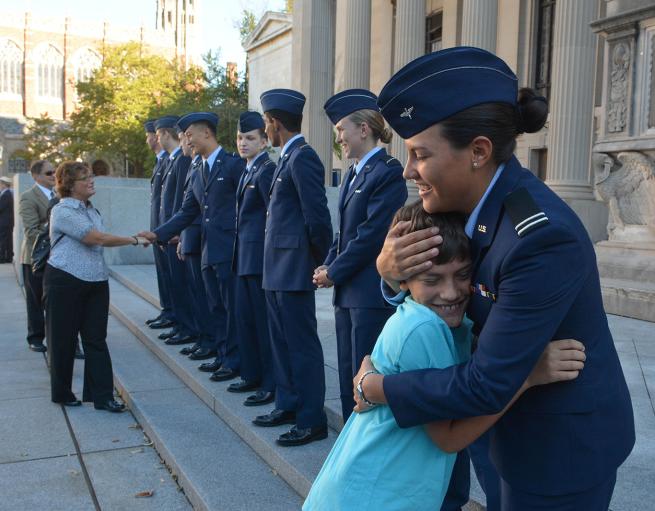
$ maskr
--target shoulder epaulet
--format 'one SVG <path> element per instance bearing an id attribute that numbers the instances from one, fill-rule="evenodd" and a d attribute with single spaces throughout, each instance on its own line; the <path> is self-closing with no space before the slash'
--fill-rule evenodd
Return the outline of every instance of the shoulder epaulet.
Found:
<path id="1" fill-rule="evenodd" d="M 504 201 L 505 208 L 513 224 L 518 236 L 522 237 L 538 227 L 549 223 L 549 220 L 545 213 L 537 206 L 527 189 L 520 188 L 507 195 Z"/>
<path id="2" fill-rule="evenodd" d="M 399 161 L 399 160 L 393 157 L 389 157 L 389 158 L 385 160 L 385 163 L 388 165 L 386 166 L 397 165 L 401 165 Z"/>

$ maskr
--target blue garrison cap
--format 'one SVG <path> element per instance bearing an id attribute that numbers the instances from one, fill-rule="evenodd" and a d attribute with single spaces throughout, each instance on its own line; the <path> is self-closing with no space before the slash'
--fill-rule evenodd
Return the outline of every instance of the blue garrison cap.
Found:
<path id="1" fill-rule="evenodd" d="M 368 90 L 362 89 L 347 89 L 329 98 L 324 105 L 324 109 L 333 124 L 337 124 L 344 117 L 358 110 L 369 109 L 379 111 L 377 103 L 377 96 Z"/>
<path id="2" fill-rule="evenodd" d="M 260 99 L 263 112 L 274 110 L 281 110 L 296 115 L 302 115 L 303 108 L 306 100 L 305 96 L 300 92 L 288 89 L 272 89 L 261 94 Z"/>
<path id="3" fill-rule="evenodd" d="M 456 47 L 439 51 L 419 57 L 402 68 L 390 79 L 381 91 L 378 101 L 381 113 L 393 129 L 403 138 L 409 138 L 456 113 L 476 105 L 492 102 L 499 102 L 517 105 L 518 84 L 517 77 L 502 59 L 487 51 L 472 47 Z"/>
<path id="4" fill-rule="evenodd" d="M 161 117 L 154 122 L 154 126 L 156 130 L 164 128 L 175 128 L 177 122 L 179 118 L 176 116 L 169 115 Z"/>
<path id="5" fill-rule="evenodd" d="M 155 121 L 153 120 L 148 120 L 143 124 L 146 133 L 154 133 L 156 132 L 155 125 Z"/>
<path id="6" fill-rule="evenodd" d="M 217 125 L 218 125 L 219 119 L 218 115 L 212 112 L 194 112 L 185 115 L 178 120 L 177 124 L 181 130 L 185 131 L 190 125 L 201 121 L 208 122 L 215 130 Z"/>
<path id="7" fill-rule="evenodd" d="M 239 132 L 244 133 L 257 129 L 264 129 L 265 127 L 264 121 L 262 117 L 258 112 L 251 111 L 247 111 L 240 114 L 237 128 Z"/>

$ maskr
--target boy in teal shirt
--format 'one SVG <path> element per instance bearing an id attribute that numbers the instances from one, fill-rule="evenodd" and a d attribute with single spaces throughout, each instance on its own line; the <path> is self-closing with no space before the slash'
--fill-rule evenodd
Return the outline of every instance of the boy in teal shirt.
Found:
<path id="1" fill-rule="evenodd" d="M 303 506 L 304 511 L 334 510 L 415 511 L 439 509 L 449 484 L 456 454 L 489 428 L 502 414 L 441 422 L 404 429 L 398 427 L 389 407 L 380 406 L 364 414 L 353 414 L 344 427 L 317 477 Z M 399 210 L 393 221 L 412 220 L 411 232 L 433 226 L 438 227 L 444 241 L 431 268 L 403 283 L 403 288 L 411 293 L 387 322 L 378 339 L 371 355 L 371 360 L 377 371 L 383 374 L 391 374 L 417 369 L 446 367 L 467 361 L 471 352 L 471 322 L 464 316 L 469 298 L 472 267 L 469 251 L 469 241 L 464 232 L 465 219 L 457 213 L 427 214 L 419 201 Z M 529 378 L 514 399 L 530 386 Z"/>

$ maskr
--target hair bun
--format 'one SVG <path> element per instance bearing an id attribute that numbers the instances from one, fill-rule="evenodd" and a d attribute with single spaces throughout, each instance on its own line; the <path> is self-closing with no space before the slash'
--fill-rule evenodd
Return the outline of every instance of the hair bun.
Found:
<path id="1" fill-rule="evenodd" d="M 521 133 L 533 133 L 537 132 L 545 125 L 548 115 L 548 102 L 545 97 L 537 95 L 533 89 L 527 88 L 521 88 L 518 93 L 517 110 L 517 130 Z"/>

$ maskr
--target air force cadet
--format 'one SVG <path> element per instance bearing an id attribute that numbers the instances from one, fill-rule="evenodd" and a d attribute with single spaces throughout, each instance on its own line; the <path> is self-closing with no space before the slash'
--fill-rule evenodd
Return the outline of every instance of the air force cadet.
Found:
<path id="1" fill-rule="evenodd" d="M 159 225 L 166 223 L 180 208 L 184 192 L 184 182 L 190 163 L 190 158 L 182 153 L 176 128 L 178 116 L 164 116 L 155 122 L 158 140 L 169 155 L 163 170 Z M 192 301 L 188 288 L 184 264 L 177 256 L 177 244 L 180 238 L 173 238 L 169 243 L 161 247 L 167 257 L 171 303 L 176 320 L 176 327 L 170 334 L 166 334 L 165 344 L 174 345 L 190 343 L 194 341 L 198 334 L 192 307 Z"/>
<path id="2" fill-rule="evenodd" d="M 503 511 L 558 510 L 607 511 L 615 484 L 617 468 L 629 454 L 636 440 L 631 401 L 603 308 L 594 248 L 581 221 L 561 199 L 513 156 L 518 133 L 539 131 L 547 117 L 547 101 L 528 89 L 517 90 L 517 77 L 503 61 L 485 50 L 459 46 L 420 57 L 398 71 L 384 87 L 378 101 L 385 119 L 406 142 L 409 155 L 404 177 L 415 180 L 425 209 L 430 212 L 458 210 L 468 215 L 466 230 L 471 242 L 474 263 L 473 294 L 467 312 L 480 339 L 469 363 L 443 369 L 431 369 L 381 377 L 365 359 L 358 376 L 358 410 L 367 406 L 364 401 L 387 402 L 401 428 L 439 420 L 493 414 L 504 408 L 525 380 L 550 340 L 572 338 L 585 344 L 586 363 L 575 380 L 532 388 L 523 394 L 494 427 L 491 436 L 491 459 L 501 476 L 501 504 Z M 426 269 L 438 239 L 428 230 L 404 236 L 401 228 L 391 231 L 376 265 L 389 284 Z"/>
<path id="3" fill-rule="evenodd" d="M 389 144 L 392 134 L 385 124 L 376 102 L 377 96 L 367 90 L 350 88 L 330 98 L 324 105 L 325 112 L 335 126 L 337 143 L 341 145 L 344 158 L 354 160 L 341 185 L 339 197 L 339 229 L 325 262 L 315 270 L 314 281 L 320 288 L 334 286 L 334 302 L 340 390 L 343 420 L 347 420 L 354 407 L 352 379 L 364 356 L 370 353 L 386 321 L 395 310 L 382 297 L 375 260 L 381 249 L 394 213 L 404 204 L 407 198 L 407 188 L 402 175 L 403 169 L 398 160 L 389 156 L 383 148 L 377 146 L 378 140 Z"/>
<path id="4" fill-rule="evenodd" d="M 271 335 L 276 389 L 275 408 L 271 413 L 256 417 L 253 422 L 260 426 L 275 426 L 283 424 L 295 424 L 290 431 L 281 435 L 276 442 L 285 446 L 301 445 L 327 437 L 327 422 L 324 410 L 325 386 L 323 351 L 317 333 L 314 290 L 312 279 L 313 270 L 324 261 L 332 240 L 332 231 L 324 184 L 324 168 L 318 156 L 300 133 L 305 97 L 299 92 L 286 89 L 275 89 L 263 93 L 260 98 L 265 117 L 266 133 L 273 146 L 283 148 L 271 184 L 264 249 L 263 285 L 266 295 L 269 326 Z"/>
<path id="5" fill-rule="evenodd" d="M 185 116 L 177 122 L 185 131 L 191 148 L 202 156 L 202 169 L 197 172 L 192 184 L 192 194 L 187 194 L 180 210 L 166 223 L 151 233 L 142 233 L 148 239 L 165 243 L 193 223 L 194 219 L 201 213 L 202 256 L 201 260 L 203 277 L 209 301 L 211 315 L 216 322 L 216 339 L 190 354 L 189 358 L 196 360 L 216 358 L 202 369 L 213 369 L 213 375 L 221 369 L 230 370 L 235 377 L 240 366 L 234 330 L 232 307 L 234 280 L 231 267 L 236 218 L 236 191 L 244 165 L 244 161 L 223 149 L 216 140 L 217 115 L 209 112 L 196 112 Z"/>
<path id="6" fill-rule="evenodd" d="M 161 183 L 163 171 L 168 154 L 161 146 L 156 134 L 155 119 L 144 122 L 144 127 L 146 135 L 146 141 L 149 147 L 156 155 L 156 162 L 152 172 L 151 185 L 150 231 L 154 230 L 159 224 L 159 214 L 161 202 Z M 162 310 L 158 317 L 145 321 L 152 328 L 166 328 L 175 326 L 175 320 L 171 304 L 168 282 L 167 259 L 165 254 L 158 247 L 153 245 L 154 258 L 158 285 L 159 300 Z"/>
<path id="7" fill-rule="evenodd" d="M 262 279 L 266 214 L 275 164 L 269 159 L 267 151 L 268 140 L 264 130 L 265 126 L 261 113 L 247 111 L 240 115 L 237 134 L 237 146 L 240 156 L 246 160 L 246 169 L 241 178 L 237 192 L 237 229 L 233 259 L 233 270 L 236 275 L 236 304 L 235 311 L 236 329 L 240 355 L 241 381 L 231 384 L 227 391 L 238 392 L 257 391 L 245 400 L 244 405 L 249 406 L 263 405 L 273 401 L 275 388 L 265 297 L 262 287 Z"/>

